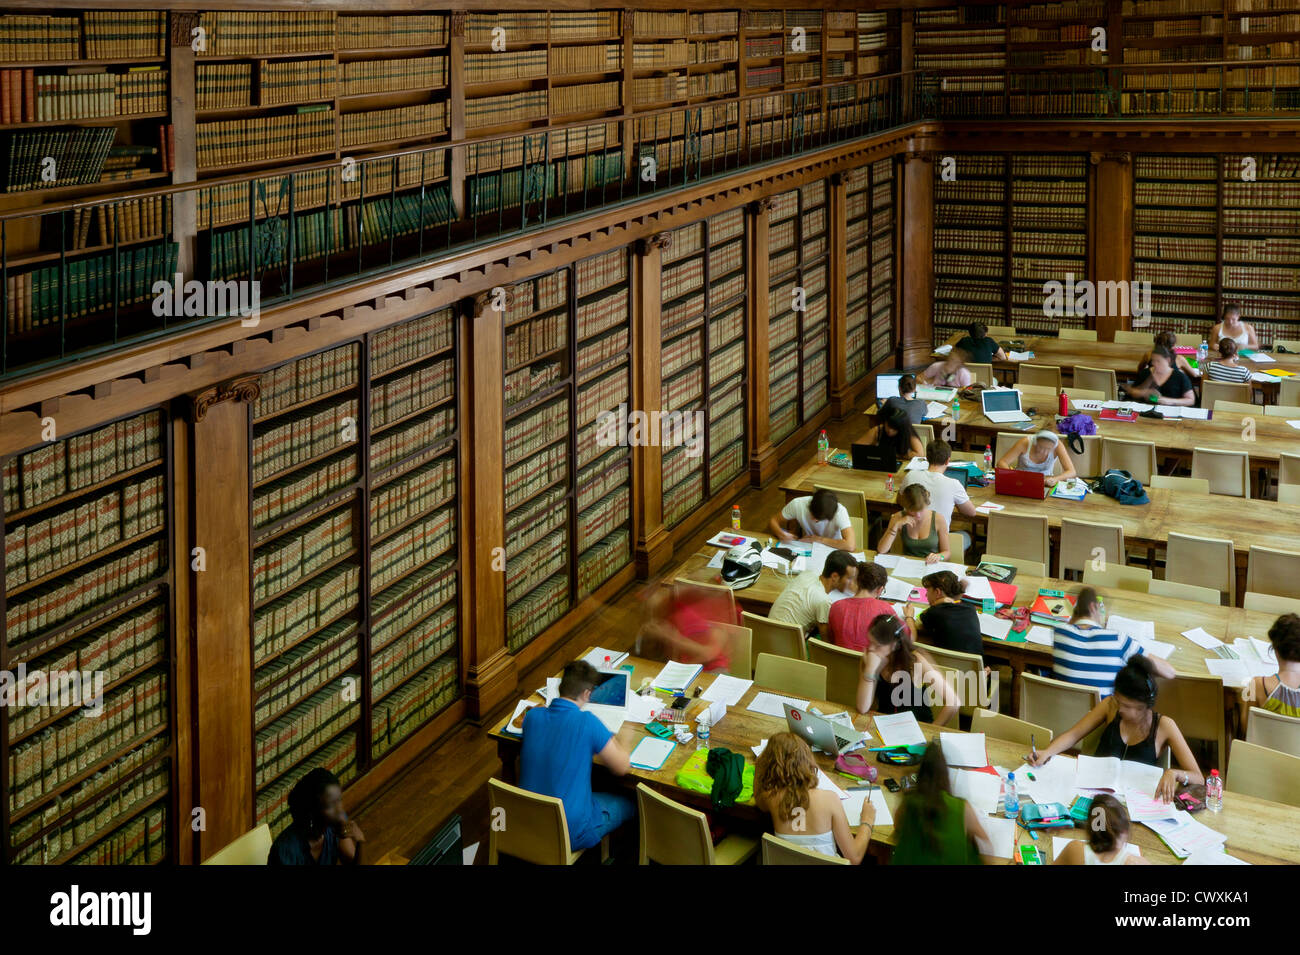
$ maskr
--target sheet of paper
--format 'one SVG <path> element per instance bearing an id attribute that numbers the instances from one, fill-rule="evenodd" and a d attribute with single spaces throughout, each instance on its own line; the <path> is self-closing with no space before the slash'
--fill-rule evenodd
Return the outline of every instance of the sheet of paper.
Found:
<path id="1" fill-rule="evenodd" d="M 977 505 L 976 512 L 986 515 L 993 512 L 1003 510 L 1006 506 L 992 501 Z"/>
<path id="2" fill-rule="evenodd" d="M 1130 818 L 1134 821 L 1142 822 L 1152 819 L 1166 819 L 1175 818 L 1178 813 L 1171 802 L 1162 802 L 1158 800 L 1150 793 L 1129 789 L 1124 791 L 1123 796 Z"/>
<path id="3" fill-rule="evenodd" d="M 930 567 L 923 560 L 901 557 L 893 571 L 895 576 L 917 581 L 931 572 Z"/>
<path id="4" fill-rule="evenodd" d="M 1085 841 L 1054 835 L 1052 838 L 1052 858 L 1054 862 L 1061 854 L 1070 842 L 1079 841 Z M 1128 843 L 1125 847 L 1124 856 L 1141 856 L 1140 847 L 1132 843 Z"/>
<path id="5" fill-rule="evenodd" d="M 543 698 L 548 705 L 554 699 L 559 696 L 559 687 L 560 679 L 557 677 L 547 677 L 544 690 L 542 692 Z"/>
<path id="6" fill-rule="evenodd" d="M 1253 382 L 1269 383 L 1277 381 L 1275 377 L 1266 373 L 1257 371 L 1252 371 L 1249 379 Z"/>
<path id="7" fill-rule="evenodd" d="M 726 551 L 720 550 L 711 557 L 706 566 L 712 569 L 721 569 L 726 556 Z"/>
<path id="8" fill-rule="evenodd" d="M 745 536 L 734 531 L 721 531 L 705 542 L 710 545 L 729 549 L 734 546 L 747 545 L 758 542 L 758 538 Z"/>
<path id="9" fill-rule="evenodd" d="M 893 570 L 903 558 L 899 555 L 891 554 L 877 554 L 872 557 L 872 562 L 888 570 Z"/>
<path id="10" fill-rule="evenodd" d="M 1180 824 L 1174 835 L 1174 841 L 1188 854 L 1211 849 L 1221 849 L 1226 842 L 1226 836 L 1200 822 L 1194 817 L 1184 813 L 1179 816 L 1189 816 L 1185 820 L 1179 819 Z"/>
<path id="11" fill-rule="evenodd" d="M 783 704 L 788 703 L 793 706 L 801 708 L 807 707 L 808 701 L 767 692 L 759 691 L 747 708 L 750 711 L 778 718 L 785 718 Z"/>
<path id="12" fill-rule="evenodd" d="M 849 797 L 820 767 L 817 771 L 818 779 L 816 789 L 829 791 L 835 793 L 842 801 Z"/>
<path id="13" fill-rule="evenodd" d="M 925 419 L 941 418 L 949 414 L 951 410 L 950 406 L 946 406 L 938 402 L 930 401 L 927 406 L 924 416 Z"/>
<path id="14" fill-rule="evenodd" d="M 852 597 L 852 595 L 839 590 L 830 590 L 827 595 L 829 602 L 833 604 L 840 600 Z"/>
<path id="15" fill-rule="evenodd" d="M 1033 351 L 1012 351 L 1006 352 L 1009 360 L 1018 362 L 1025 361 L 1033 358 L 1035 354 Z"/>
<path id="16" fill-rule="evenodd" d="M 598 668 L 610 669 L 616 668 L 626 660 L 628 653 L 596 647 L 584 657 L 585 661 Z"/>
<path id="17" fill-rule="evenodd" d="M 1110 614 L 1107 619 L 1107 626 L 1140 642 L 1155 640 L 1155 622 L 1127 618 L 1116 614 Z"/>
<path id="18" fill-rule="evenodd" d="M 676 690 L 685 690 L 702 670 L 700 664 L 692 664 L 669 661 L 651 681 L 651 685 L 657 688 Z"/>
<path id="19" fill-rule="evenodd" d="M 965 596 L 978 600 L 991 599 L 996 599 L 988 578 L 979 576 L 965 577 L 966 585 Z"/>
<path id="20" fill-rule="evenodd" d="M 967 800 L 980 814 L 997 812 L 1002 788 L 1001 778 L 985 772 L 973 772 L 963 769 L 954 768 L 949 770 L 952 795 Z"/>
<path id="21" fill-rule="evenodd" d="M 1259 351 L 1252 351 L 1251 354 L 1245 356 L 1247 360 L 1253 363 L 1262 363 L 1260 364 L 1274 363 L 1275 359 L 1269 354 Z"/>
<path id="22" fill-rule="evenodd" d="M 515 729 L 513 724 L 520 714 L 520 713 L 539 705 L 535 700 L 524 699 L 518 701 L 514 710 L 504 726 L 504 732 L 519 736 L 522 732 L 522 727 Z"/>
<path id="23" fill-rule="evenodd" d="M 981 855 L 999 858 L 1010 859 L 1014 857 L 1016 836 L 1016 823 L 1014 819 L 992 816 L 981 816 L 979 821 L 988 836 L 987 840 L 976 838 L 976 844 Z"/>
<path id="24" fill-rule="evenodd" d="M 953 573 L 960 578 L 965 576 L 967 571 L 966 565 L 961 563 L 940 561 L 935 563 L 926 565 L 926 569 L 922 576 L 943 571 L 948 571 Z"/>
<path id="25" fill-rule="evenodd" d="M 906 582 L 895 577 L 889 577 L 882 593 L 882 599 L 893 601 L 907 601 L 913 589 L 913 584 Z"/>
<path id="26" fill-rule="evenodd" d="M 653 770 L 660 768 L 675 746 L 675 742 L 671 738 L 667 740 L 645 735 L 638 743 L 631 753 L 631 763 L 634 767 Z"/>
<path id="27" fill-rule="evenodd" d="M 925 471 L 929 467 L 927 458 L 923 456 L 918 456 L 911 459 L 902 470 L 910 472 L 915 471 Z"/>
<path id="28" fill-rule="evenodd" d="M 1286 423 L 1294 429 L 1300 430 L 1300 419 L 1287 419 Z"/>
<path id="29" fill-rule="evenodd" d="M 628 704 L 626 710 L 626 717 L 628 721 L 644 724 L 652 721 L 663 706 L 662 702 L 658 696 L 654 695 L 643 696 L 632 692 L 628 698 Z"/>
<path id="30" fill-rule="evenodd" d="M 1183 862 L 1183 866 L 1196 865 L 1222 865 L 1247 866 L 1251 864 L 1212 847 L 1200 849 L 1191 853 Z"/>
<path id="31" fill-rule="evenodd" d="M 874 717 L 877 733 L 884 746 L 899 746 L 925 743 L 925 738 L 914 715 L 909 712 L 898 714 L 879 714 Z"/>
<path id="32" fill-rule="evenodd" d="M 988 765 L 985 734 L 981 733 L 945 733 L 940 733 L 940 743 L 945 759 L 950 767 L 982 767 Z"/>
<path id="33" fill-rule="evenodd" d="M 1070 757 L 1057 755 L 1043 765 L 1035 768 L 1022 763 L 1015 773 L 1018 792 L 1030 795 L 1035 802 L 1058 802 L 1068 806 L 1076 788 L 1077 768 L 1077 759 Z"/>
<path id="34" fill-rule="evenodd" d="M 870 792 L 870 800 L 875 809 L 874 828 L 893 825 L 893 818 L 881 787 L 873 786 Z M 867 791 L 863 790 L 846 793 L 843 805 L 850 826 L 857 826 L 861 817 L 861 808 L 868 795 Z"/>
<path id="35" fill-rule="evenodd" d="M 1221 677 L 1225 686 L 1243 688 L 1251 678 L 1244 660 L 1224 659 L 1212 656 L 1205 659 L 1205 663 L 1210 673 Z"/>
<path id="36" fill-rule="evenodd" d="M 1140 641 L 1144 653 L 1163 659 L 1167 659 L 1176 647 L 1172 644 L 1155 640 L 1149 640 L 1147 641 Z"/>
<path id="37" fill-rule="evenodd" d="M 1010 631 L 1013 621 L 980 613 L 978 615 L 981 634 L 997 639 L 1005 639 Z"/>
<path id="38" fill-rule="evenodd" d="M 1032 625 L 1026 633 L 1026 642 L 1049 647 L 1054 645 L 1054 632 L 1048 627 L 1041 625 Z"/>
<path id="39" fill-rule="evenodd" d="M 768 742 L 768 739 L 761 739 L 759 743 L 751 747 L 751 749 L 756 758 L 762 755 Z"/>
<path id="40" fill-rule="evenodd" d="M 711 702 L 719 701 L 731 706 L 737 705 L 740 700 L 753 684 L 753 680 L 745 680 L 724 674 L 718 674 L 708 689 L 703 692 L 701 699 Z"/>
<path id="41" fill-rule="evenodd" d="M 1198 420 L 1210 420 L 1211 409 L 1206 408 L 1186 407 L 1181 407 L 1181 417 L 1185 419 Z"/>
<path id="42" fill-rule="evenodd" d="M 710 728 L 718 725 L 726 715 L 727 711 L 727 703 L 721 700 L 709 701 L 707 710 Z M 696 717 L 697 723 L 705 714 L 705 710 L 702 708 Z"/>
<path id="43" fill-rule="evenodd" d="M 1275 669 L 1278 664 L 1276 652 L 1273 646 L 1270 642 L 1251 636 L 1247 638 L 1251 646 L 1255 651 L 1257 658 L 1263 662 L 1272 665 Z M 1240 638 L 1234 643 L 1241 643 Z"/>
<path id="44" fill-rule="evenodd" d="M 1204 649 L 1211 650 L 1216 647 L 1222 645 L 1222 641 L 1210 634 L 1200 627 L 1197 627 L 1181 633 L 1186 638 Z"/>

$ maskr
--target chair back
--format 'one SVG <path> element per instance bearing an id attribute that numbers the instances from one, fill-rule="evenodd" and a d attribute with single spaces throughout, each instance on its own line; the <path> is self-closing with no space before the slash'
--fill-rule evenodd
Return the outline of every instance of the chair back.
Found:
<path id="1" fill-rule="evenodd" d="M 1300 718 L 1292 717 L 1272 712 L 1253 705 L 1248 712 L 1246 738 L 1248 742 L 1300 758 Z"/>
<path id="2" fill-rule="evenodd" d="M 1084 449 L 1082 453 L 1076 453 L 1073 448 L 1066 447 L 1075 466 L 1076 472 L 1081 478 L 1095 478 L 1101 475 L 1101 459 L 1102 435 L 1081 435 L 1077 437 L 1083 442 Z"/>
<path id="3" fill-rule="evenodd" d="M 1097 331 L 1092 329 L 1058 328 L 1058 337 L 1062 340 L 1093 342 L 1098 341 Z"/>
<path id="4" fill-rule="evenodd" d="M 751 650 L 755 661 L 760 654 L 769 654 L 789 657 L 801 660 L 805 658 L 805 643 L 803 634 L 798 625 L 747 612 L 742 612 L 742 624 L 750 629 L 752 635 Z"/>
<path id="5" fill-rule="evenodd" d="M 1195 478 L 1158 475 L 1153 475 L 1150 487 L 1155 488 L 1206 494 L 1210 493 L 1208 480 L 1204 478 Z"/>
<path id="6" fill-rule="evenodd" d="M 1219 675 L 1180 675 L 1173 680 L 1157 679 L 1159 712 L 1172 718 L 1185 737 L 1213 742 L 1216 747 L 1216 766 L 1226 765 L 1226 734 L 1223 704 L 1223 680 Z"/>
<path id="7" fill-rule="evenodd" d="M 1205 538 L 1170 531 L 1167 539 L 1165 580 L 1207 587 L 1227 595 L 1229 605 L 1235 605 L 1235 592 L 1236 578 L 1233 542 L 1229 540 Z"/>
<path id="8" fill-rule="evenodd" d="M 1061 387 L 1061 370 L 1059 366 L 1027 363 L 1020 363 L 1017 369 L 1017 382 L 1023 385 L 1046 387 L 1059 391 Z"/>
<path id="9" fill-rule="evenodd" d="M 1292 376 L 1281 379 L 1279 387 L 1279 403 L 1290 405 L 1300 405 L 1300 378 Z M 1300 352 L 1300 347 L 1296 349 Z"/>
<path id="10" fill-rule="evenodd" d="M 1045 565 L 1050 564 L 1049 526 L 1047 516 L 1011 514 L 1004 511 L 995 511 L 988 516 L 986 549 L 992 552 L 1022 557 L 1026 559 L 1041 562 Z"/>
<path id="11" fill-rule="evenodd" d="M 1154 443 L 1149 441 L 1139 441 L 1103 436 L 1101 452 L 1101 473 L 1114 469 L 1126 470 L 1145 485 L 1150 486 L 1152 476 L 1156 471 L 1156 453 Z"/>
<path id="12" fill-rule="evenodd" d="M 1148 593 L 1152 579 L 1152 572 L 1146 568 L 1109 563 L 1099 570 L 1089 566 L 1083 570 L 1083 583 L 1087 586 L 1126 590 L 1143 593 Z"/>
<path id="13" fill-rule="evenodd" d="M 720 623 L 735 624 L 737 619 L 735 595 L 731 588 L 724 585 L 678 577 L 672 583 L 685 596 L 693 599 L 703 617 Z"/>
<path id="14" fill-rule="evenodd" d="M 754 678 L 755 684 L 779 693 L 814 700 L 825 700 L 827 688 L 827 666 L 787 657 L 763 653 L 757 656 Z"/>
<path id="15" fill-rule="evenodd" d="M 929 655 L 937 667 L 948 670 L 956 675 L 952 684 L 959 701 L 960 716 L 971 717 L 976 709 L 985 708 L 997 712 L 999 704 L 999 686 L 996 672 L 985 673 L 982 655 L 952 651 L 917 642 L 916 647 Z"/>
<path id="16" fill-rule="evenodd" d="M 1279 456 L 1279 469 L 1278 480 L 1279 484 L 1285 484 L 1300 485 L 1300 454 L 1291 454 L 1283 452 Z"/>
<path id="17" fill-rule="evenodd" d="M 1247 571 L 1247 590 L 1251 592 L 1289 598 L 1300 598 L 1300 554 L 1253 544 L 1249 547 Z"/>
<path id="18" fill-rule="evenodd" d="M 1057 736 L 1069 729 L 1100 702 L 1100 693 L 1097 689 L 1022 672 L 1020 679 L 1020 719 L 1049 728 Z"/>
<path id="19" fill-rule="evenodd" d="M 763 866 L 774 865 L 837 865 L 846 866 L 850 865 L 849 861 L 840 856 L 830 856 L 808 848 L 789 843 L 770 833 L 764 833 L 762 837 L 762 862 Z"/>
<path id="20" fill-rule="evenodd" d="M 1126 555 L 1123 526 L 1063 518 L 1061 522 L 1058 568 L 1057 577 L 1065 577 L 1067 570 L 1082 572 L 1091 566 L 1096 552 L 1099 548 L 1108 567 L 1111 563 L 1124 564 Z"/>
<path id="21" fill-rule="evenodd" d="M 1114 334 L 1114 343 L 1145 345 L 1150 346 L 1153 340 L 1152 334 L 1146 331 L 1118 330 Z"/>
<path id="22" fill-rule="evenodd" d="M 1281 597 L 1269 594 L 1261 594 L 1248 591 L 1244 594 L 1243 607 L 1246 611 L 1255 611 L 1280 615 L 1291 613 L 1300 614 L 1300 599 Z"/>
<path id="23" fill-rule="evenodd" d="M 269 825 L 264 823 L 240 836 L 203 861 L 201 865 L 267 865 L 273 841 Z"/>
<path id="24" fill-rule="evenodd" d="M 927 423 L 919 423 L 913 425 L 913 429 L 918 439 L 924 447 L 935 439 L 934 425 Z"/>
<path id="25" fill-rule="evenodd" d="M 729 663 L 725 672 L 739 679 L 752 680 L 753 642 L 752 632 L 749 627 L 718 623 L 714 625 L 728 636 L 728 655 Z"/>
<path id="26" fill-rule="evenodd" d="M 1258 414 L 1261 409 L 1252 403 L 1248 403 L 1228 400 L 1220 399 L 1214 401 L 1213 410 L 1215 414 L 1228 413 L 1251 414 Z"/>
<path id="27" fill-rule="evenodd" d="M 980 708 L 973 711 L 970 733 L 984 733 L 987 737 L 1028 746 L 1033 745 L 1044 745 L 1052 740 L 1054 734 L 1049 728 L 988 710 Z"/>
<path id="28" fill-rule="evenodd" d="M 1148 594 L 1213 605 L 1220 605 L 1221 599 L 1219 592 L 1211 588 L 1153 578 L 1150 583 Z"/>
<path id="29" fill-rule="evenodd" d="M 570 851 L 570 837 L 562 801 L 558 798 L 530 792 L 497 779 L 489 779 L 489 801 L 493 815 L 499 808 L 510 824 L 503 828 L 489 826 L 489 865 L 496 865 L 501 853 L 537 865 L 570 865 L 581 854 Z"/>
<path id="30" fill-rule="evenodd" d="M 1000 340 L 1001 337 L 1013 338 L 1017 337 L 1017 331 L 1013 326 L 1005 325 L 988 325 L 986 333 L 990 336 Z"/>
<path id="31" fill-rule="evenodd" d="M 1198 447 L 1193 449 L 1192 477 L 1206 479 L 1209 483 L 1210 493 L 1237 497 L 1250 498 L 1250 478 L 1249 453 Z"/>
<path id="32" fill-rule="evenodd" d="M 986 387 L 992 387 L 996 385 L 993 366 L 991 363 L 978 363 L 972 362 L 965 365 L 971 372 L 974 377 L 975 382 Z"/>
<path id="33" fill-rule="evenodd" d="M 1093 367 L 1076 365 L 1074 369 L 1073 380 L 1075 386 L 1101 392 L 1104 396 L 1102 400 L 1116 400 L 1117 394 L 1117 377 L 1114 369 Z"/>
<path id="34" fill-rule="evenodd" d="M 836 487 L 819 483 L 814 485 L 816 491 L 827 490 L 834 493 L 839 503 L 844 506 L 850 517 L 866 518 L 868 514 L 865 494 L 859 490 Z"/>
<path id="35" fill-rule="evenodd" d="M 1232 742 L 1229 769 L 1224 780 L 1225 790 L 1291 806 L 1300 806 L 1300 756 L 1296 756 L 1241 739 Z"/>
<path id="36" fill-rule="evenodd" d="M 1266 405 L 1263 409 L 1266 417 L 1280 417 L 1290 419 L 1300 418 L 1300 406 L 1279 404 L 1277 405 Z"/>
<path id="37" fill-rule="evenodd" d="M 1215 408 L 1217 400 L 1225 400 L 1246 403 L 1251 403 L 1253 394 L 1253 385 L 1248 382 L 1228 382 L 1203 379 L 1201 383 L 1201 407 Z"/>
<path id="38" fill-rule="evenodd" d="M 826 668 L 826 687 L 824 699 L 852 708 L 856 707 L 858 686 L 862 656 L 861 652 L 840 647 L 816 638 L 810 638 L 807 642 L 810 662 Z"/>
<path id="39" fill-rule="evenodd" d="M 712 865 L 714 861 L 713 845 L 707 820 L 703 812 L 690 808 L 664 796 L 642 783 L 638 783 L 636 789 L 640 835 L 640 864 L 646 865 L 652 862 L 664 865 Z"/>
<path id="40" fill-rule="evenodd" d="M 1285 504 L 1291 505 L 1300 504 L 1300 484 L 1284 483 L 1278 483 L 1278 503 Z"/>

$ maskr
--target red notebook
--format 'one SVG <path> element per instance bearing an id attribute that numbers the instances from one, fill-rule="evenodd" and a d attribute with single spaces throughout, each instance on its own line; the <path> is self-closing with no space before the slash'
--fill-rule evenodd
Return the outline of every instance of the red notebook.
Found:
<path id="1" fill-rule="evenodd" d="M 1046 597 L 1040 594 L 1030 608 L 1031 615 L 1063 620 L 1068 620 L 1072 613 L 1077 599 L 1069 595 L 1062 597 Z"/>
<path id="2" fill-rule="evenodd" d="M 1131 423 L 1136 421 L 1138 417 L 1137 412 L 1129 410 L 1117 409 L 1103 409 L 1098 417 L 1102 420 L 1122 421 Z"/>

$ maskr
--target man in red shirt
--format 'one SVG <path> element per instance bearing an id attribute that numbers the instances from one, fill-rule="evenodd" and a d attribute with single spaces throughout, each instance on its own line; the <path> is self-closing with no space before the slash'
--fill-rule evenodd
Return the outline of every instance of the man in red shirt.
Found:
<path id="1" fill-rule="evenodd" d="M 636 653 L 644 657 L 702 664 L 705 671 L 724 671 L 730 663 L 730 637 L 717 623 L 736 623 L 725 619 L 728 613 L 727 602 L 676 586 L 657 588 L 647 600 L 648 618 L 642 627 L 636 642 Z"/>
<path id="2" fill-rule="evenodd" d="M 857 591 L 854 596 L 837 600 L 830 606 L 828 628 L 829 634 L 835 645 L 860 652 L 864 651 L 870 642 L 868 631 L 873 619 L 882 614 L 900 615 L 894 605 L 880 598 L 888 579 L 887 570 L 872 562 L 859 562 L 857 566 Z M 905 624 L 911 634 L 910 624 Z"/>

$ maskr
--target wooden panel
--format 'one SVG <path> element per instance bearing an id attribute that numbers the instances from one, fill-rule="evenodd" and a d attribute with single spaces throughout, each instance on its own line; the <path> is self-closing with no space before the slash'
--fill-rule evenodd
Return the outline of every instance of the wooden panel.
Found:
<path id="1" fill-rule="evenodd" d="M 748 365 L 750 370 L 747 430 L 749 434 L 750 472 L 751 484 L 758 487 L 765 486 L 775 475 L 778 461 L 770 439 L 770 413 L 768 369 L 769 365 L 768 332 L 769 297 L 768 277 L 769 271 L 768 215 L 772 208 L 772 199 L 766 198 L 751 205 L 749 234 L 751 271 L 748 295 L 747 336 L 749 340 Z"/>
<path id="2" fill-rule="evenodd" d="M 1089 235 L 1094 282 L 1132 282 L 1132 217 L 1133 189 L 1131 156 L 1126 153 L 1093 153 L 1092 158 L 1094 175 L 1089 212 Z M 1094 320 L 1100 341 L 1113 341 L 1115 331 L 1130 328 L 1129 316 L 1098 314 Z"/>
<path id="3" fill-rule="evenodd" d="M 661 376 L 660 369 L 662 252 L 669 239 L 662 233 L 643 239 L 633 257 L 633 345 L 634 369 L 633 384 L 634 408 L 648 412 L 661 409 Z M 636 534 L 634 557 L 638 577 L 644 578 L 657 574 L 671 557 L 672 547 L 663 523 L 662 474 L 662 449 L 656 441 L 633 449 L 633 496 Z"/>
<path id="4" fill-rule="evenodd" d="M 897 292 L 901 330 L 901 363 L 909 368 L 925 361 L 932 348 L 934 193 L 932 155 L 906 153 L 903 158 L 899 200 L 900 210 L 898 216 L 900 230 L 898 279 L 902 282 Z"/>

